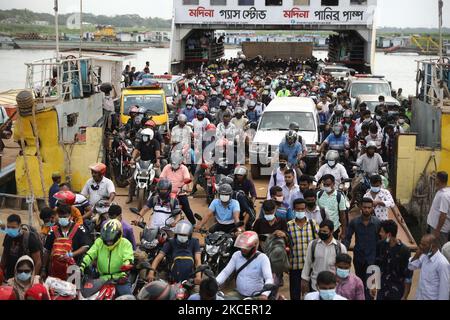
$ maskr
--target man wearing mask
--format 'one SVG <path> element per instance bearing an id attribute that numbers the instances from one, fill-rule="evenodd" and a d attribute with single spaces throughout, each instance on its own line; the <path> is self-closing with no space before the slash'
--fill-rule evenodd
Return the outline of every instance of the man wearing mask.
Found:
<path id="1" fill-rule="evenodd" d="M 289 221 L 293 219 L 294 217 L 293 211 L 289 208 L 289 203 L 285 202 L 283 194 L 283 189 L 279 186 L 273 186 L 273 187 L 269 189 L 269 195 L 267 199 L 268 200 L 273 200 L 276 206 L 275 215 L 279 218 Z M 260 213 L 259 218 L 263 218 L 264 214 L 264 210 L 261 209 Z"/>
<path id="2" fill-rule="evenodd" d="M 308 218 L 306 212 L 306 202 L 302 199 L 296 199 L 294 202 L 294 210 L 295 218 L 287 223 L 287 234 L 290 240 L 291 246 L 290 245 L 291 251 L 290 259 L 291 269 L 289 273 L 290 289 L 290 294 L 291 300 L 300 300 L 302 295 L 301 288 L 301 276 L 307 253 L 308 244 L 317 237 L 319 228 L 316 221 Z"/>
<path id="3" fill-rule="evenodd" d="M 229 143 L 234 143 L 235 139 L 237 135 L 237 130 L 234 124 L 231 123 L 231 119 L 232 115 L 231 111 L 227 110 L 225 111 L 223 115 L 223 121 L 217 126 L 216 135 L 216 140 L 219 140 L 224 138 L 228 140 Z"/>
<path id="4" fill-rule="evenodd" d="M 219 109 L 220 104 L 221 102 L 221 98 L 220 100 L 216 91 L 212 91 L 208 103 L 208 107 L 210 110 L 214 108 L 215 109 Z"/>
<path id="5" fill-rule="evenodd" d="M 377 254 L 375 264 L 380 267 L 381 275 L 381 288 L 377 293 L 375 289 L 370 291 L 372 297 L 378 300 L 407 300 L 411 287 L 413 272 L 408 269 L 410 255 L 410 249 L 397 238 L 398 227 L 396 222 L 392 220 L 386 220 L 381 222 L 380 233 L 380 240 L 377 245 Z"/>
<path id="6" fill-rule="evenodd" d="M 309 293 L 305 296 L 305 300 L 347 300 L 346 298 L 336 293 L 336 286 L 337 282 L 335 274 L 329 271 L 321 271 L 317 277 L 317 285 L 318 291 L 313 292 Z"/>
<path id="7" fill-rule="evenodd" d="M 189 279 L 194 270 L 201 265 L 201 252 L 199 240 L 192 237 L 192 225 L 187 221 L 182 220 L 177 223 L 174 230 L 175 238 L 169 239 L 165 244 L 152 263 L 147 279 L 150 282 L 155 279 L 155 273 L 161 261 L 166 257 L 174 263 L 171 266 L 169 280 L 178 283 Z M 195 284 L 200 284 L 201 280 L 201 273 L 197 273 L 195 277 Z"/>
<path id="8" fill-rule="evenodd" d="M 251 296 L 254 292 L 262 290 L 264 285 L 273 284 L 274 282 L 269 258 L 265 254 L 258 251 L 259 243 L 258 235 L 253 231 L 246 231 L 238 236 L 235 242 L 235 248 L 241 249 L 233 254 L 228 264 L 220 273 L 217 277 L 217 281 L 219 286 L 223 285 L 228 278 L 234 273 L 236 277 L 236 289 L 232 294 L 241 299 Z M 259 299 L 266 300 L 271 292 L 263 292 Z"/>
<path id="9" fill-rule="evenodd" d="M 436 174 L 436 179 L 435 186 L 437 191 L 434 198 L 427 217 L 428 233 L 431 233 L 440 240 L 441 245 L 444 245 L 449 240 L 450 232 L 450 189 L 447 185 L 448 181 L 448 175 L 446 171 L 441 171 Z"/>
<path id="10" fill-rule="evenodd" d="M 289 206 L 290 209 L 292 209 L 294 200 L 299 198 L 303 198 L 303 196 L 297 183 L 297 182 L 294 177 L 295 177 L 294 170 L 292 169 L 288 169 L 285 173 L 285 183 L 282 187 L 283 195 L 284 199 Z"/>
<path id="11" fill-rule="evenodd" d="M 366 144 L 366 153 L 362 155 L 358 158 L 356 162 L 360 169 L 368 175 L 370 176 L 378 174 L 380 168 L 383 164 L 383 160 L 379 153 L 377 153 L 377 147 L 375 142 L 372 141 Z"/>
<path id="12" fill-rule="evenodd" d="M 336 189 L 338 188 L 340 183 L 346 179 L 350 179 L 344 166 L 338 162 L 340 157 L 338 152 L 334 150 L 329 150 L 325 157 L 326 163 L 320 167 L 315 177 L 315 181 L 319 181 L 323 176 L 331 174 L 335 177 L 335 185 Z"/>
<path id="13" fill-rule="evenodd" d="M 336 257 L 336 274 L 337 282 L 336 293 L 345 298 L 349 300 L 365 300 L 365 291 L 363 281 L 350 271 L 351 267 L 352 259 L 350 255 L 346 254 L 341 254 Z"/>
<path id="14" fill-rule="evenodd" d="M 400 114 L 397 122 L 397 126 L 399 126 L 403 132 L 404 133 L 410 133 L 410 126 L 406 121 L 406 115 L 404 114 Z"/>
<path id="15" fill-rule="evenodd" d="M 323 271 L 328 271 L 335 272 L 336 257 L 342 253 L 347 253 L 346 247 L 333 237 L 334 226 L 332 221 L 328 220 L 324 220 L 319 227 L 318 239 L 311 241 L 308 246 L 304 267 L 302 271 L 302 294 L 307 294 L 310 290 L 310 285 L 313 290 L 317 290 L 318 288 L 316 281 L 319 273 Z"/>
<path id="16" fill-rule="evenodd" d="M 354 260 L 353 261 L 356 275 L 365 283 L 367 278 L 366 274 L 367 268 L 375 263 L 376 253 L 376 249 L 379 238 L 380 220 L 373 215 L 373 200 L 369 198 L 363 198 L 361 206 L 361 215 L 351 220 L 348 225 L 345 239 L 343 243 L 349 250 L 353 235 L 355 235 Z"/>
<path id="17" fill-rule="evenodd" d="M 274 186 L 281 186 L 285 184 L 285 180 L 284 176 L 285 172 L 289 169 L 288 162 L 288 157 L 285 153 L 280 153 L 278 156 L 278 168 L 275 168 L 272 173 L 269 181 L 267 199 L 271 199 L 270 192 L 271 188 Z M 294 170 L 295 178 L 296 182 L 297 180 L 297 175 Z"/>
<path id="18" fill-rule="evenodd" d="M 14 277 L 15 267 L 18 260 L 21 256 L 28 255 L 33 259 L 35 272 L 36 274 L 40 273 L 42 263 L 41 256 L 42 245 L 38 236 L 34 232 L 26 231 L 22 228 L 21 219 L 19 215 L 15 214 L 10 214 L 7 219 L 6 228 L 0 231 L 6 233 L 3 243 L 3 253 L 0 262 L 0 273 L 3 273 L 6 280 Z"/>
<path id="19" fill-rule="evenodd" d="M 365 139 L 367 144 L 371 142 L 375 142 L 376 146 L 378 151 L 381 152 L 382 148 L 383 134 L 379 131 L 377 126 L 375 125 L 377 124 L 372 123 L 369 127 L 369 134 Z"/>
<path id="20" fill-rule="evenodd" d="M 259 235 L 273 234 L 280 238 L 285 238 L 287 241 L 286 231 L 287 233 L 287 227 L 286 220 L 277 217 L 275 213 L 276 211 L 276 206 L 273 200 L 265 200 L 262 205 L 262 209 L 264 213 L 264 217 L 256 220 L 254 224 L 252 229 Z"/>
<path id="21" fill-rule="evenodd" d="M 343 106 L 344 102 L 344 100 L 339 100 L 339 104 L 334 108 L 334 111 L 330 118 L 329 117 L 328 124 L 331 128 L 332 127 L 337 123 L 341 123 L 343 119 L 344 111 L 345 110 Z"/>
<path id="22" fill-rule="evenodd" d="M 299 140 L 298 142 L 298 137 L 297 133 L 293 130 L 289 130 L 285 136 L 285 140 L 280 143 L 279 148 L 279 153 L 286 154 L 288 157 L 288 161 L 290 168 L 295 169 L 297 175 L 300 176 L 301 174 L 301 169 L 304 169 L 305 165 L 302 160 L 306 155 L 306 150 L 303 145 Z"/>
<path id="23" fill-rule="evenodd" d="M 420 276 L 418 286 L 416 292 L 416 300 L 449 300 L 450 284 L 450 264 L 441 252 L 439 251 L 440 243 L 438 238 L 431 234 L 425 234 L 420 241 L 419 247 L 415 255 L 411 258 L 408 266 L 409 270 L 416 270 L 420 269 Z"/>
<path id="24" fill-rule="evenodd" d="M 333 222 L 333 226 L 335 229 L 334 236 L 337 240 L 339 237 L 342 241 L 345 238 L 347 221 L 345 212 L 347 208 L 345 195 L 335 188 L 335 179 L 333 175 L 327 174 L 322 177 L 322 190 L 319 191 L 317 197 L 318 200 L 317 203 L 319 207 L 324 209 L 328 218 Z"/>
<path id="25" fill-rule="evenodd" d="M 184 114 L 187 118 L 187 122 L 191 122 L 196 118 L 197 110 L 197 109 L 193 107 L 193 101 L 191 100 L 187 100 L 186 104 L 186 108 L 185 108 L 181 110 L 181 114 Z"/>
<path id="26" fill-rule="evenodd" d="M 375 210 L 375 214 L 377 218 L 381 221 L 388 220 L 388 212 L 389 208 L 395 208 L 395 203 L 390 192 L 382 187 L 382 179 L 380 175 L 370 176 L 370 181 L 371 187 L 364 196 L 364 198 L 372 199 Z"/>
<path id="27" fill-rule="evenodd" d="M 222 122 L 223 121 L 223 117 L 226 111 L 227 112 L 231 112 L 228 107 L 228 105 L 226 101 L 221 101 L 219 105 L 219 109 L 216 114 L 215 119 L 215 123 L 216 125 Z"/>
<path id="28" fill-rule="evenodd" d="M 72 222 L 70 216 L 70 207 L 66 205 L 58 206 L 57 213 L 57 225 L 52 227 L 44 245 L 44 251 L 43 266 L 41 272 L 41 276 L 44 280 L 48 275 L 63 280 L 67 280 L 67 268 L 71 265 L 81 262 L 82 257 L 89 250 L 89 240 L 83 225 Z M 70 243 L 71 249 L 67 250 L 66 243 Z"/>
<path id="29" fill-rule="evenodd" d="M 379 103 L 375 108 L 375 112 L 378 112 L 376 111 L 381 110 L 382 112 L 386 112 L 387 108 L 387 107 L 385 103 L 385 97 L 381 95 L 378 98 Z"/>
<path id="30" fill-rule="evenodd" d="M 258 123 L 258 121 L 260 117 L 261 114 L 256 110 L 256 101 L 254 100 L 250 100 L 247 105 L 247 109 L 246 116 L 247 117 L 249 122 L 252 123 Z"/>
<path id="31" fill-rule="evenodd" d="M 325 210 L 320 208 L 317 204 L 317 195 L 315 191 L 313 190 L 306 190 L 303 194 L 305 202 L 306 202 L 306 215 L 309 220 L 314 220 L 318 224 L 319 224 L 324 220 L 326 219 L 326 215 Z"/>
<path id="32" fill-rule="evenodd" d="M 188 119 L 185 114 L 180 114 L 178 117 L 178 125 L 172 128 L 171 135 L 171 141 L 173 146 L 173 150 L 182 151 L 182 150 L 186 151 L 186 149 L 190 149 L 191 144 L 191 140 L 193 133 L 191 127 L 187 126 Z M 189 163 L 190 165 L 190 160 Z"/>

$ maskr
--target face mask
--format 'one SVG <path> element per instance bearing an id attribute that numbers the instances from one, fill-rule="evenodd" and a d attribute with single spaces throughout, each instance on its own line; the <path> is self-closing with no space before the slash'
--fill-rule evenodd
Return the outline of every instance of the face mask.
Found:
<path id="1" fill-rule="evenodd" d="M 398 120 L 399 124 L 404 124 L 405 122 L 405 120 L 404 119 L 400 119 Z"/>
<path id="2" fill-rule="evenodd" d="M 328 290 L 321 290 L 319 291 L 320 297 L 324 300 L 333 300 L 336 294 L 336 293 L 335 289 L 330 289 Z"/>
<path id="3" fill-rule="evenodd" d="M 370 118 L 366 119 L 364 119 L 363 123 L 369 123 L 370 122 Z"/>
<path id="4" fill-rule="evenodd" d="M 17 275 L 17 279 L 21 281 L 28 281 L 31 277 L 31 272 L 27 273 L 23 272 L 24 273 L 18 273 Z"/>
<path id="5" fill-rule="evenodd" d="M 281 202 L 279 203 L 283 202 L 284 198 L 283 196 L 278 196 L 280 197 L 275 197 L 276 202 Z"/>
<path id="6" fill-rule="evenodd" d="M 20 232 L 19 233 L 19 229 L 13 229 L 7 228 L 6 230 L 6 234 L 12 238 L 14 238 L 18 237 Z"/>
<path id="7" fill-rule="evenodd" d="M 376 120 L 381 120 L 381 116 L 376 116 Z"/>
<path id="8" fill-rule="evenodd" d="M 236 117 L 237 119 L 241 119 L 242 117 L 242 115 L 237 115 Z"/>
<path id="9" fill-rule="evenodd" d="M 316 203 L 314 202 L 306 202 L 306 205 L 308 209 L 314 209 L 316 205 Z"/>
<path id="10" fill-rule="evenodd" d="M 177 240 L 181 243 L 186 243 L 188 241 L 189 237 L 187 236 L 177 235 Z"/>
<path id="11" fill-rule="evenodd" d="M 187 105 L 187 107 L 186 105 L 187 109 L 192 109 L 192 105 Z"/>
<path id="12" fill-rule="evenodd" d="M 148 142 L 148 136 L 143 136 L 142 139 L 143 142 Z"/>
<path id="13" fill-rule="evenodd" d="M 229 195 L 220 195 L 220 200 L 225 203 L 230 201 L 231 196 Z"/>
<path id="14" fill-rule="evenodd" d="M 343 269 L 337 268 L 336 270 L 336 274 L 339 278 L 344 279 L 348 278 L 349 274 L 350 274 L 350 270 L 348 269 Z"/>
<path id="15" fill-rule="evenodd" d="M 341 131 L 339 130 L 334 130 L 334 134 L 336 135 L 340 135 L 341 133 Z"/>
<path id="16" fill-rule="evenodd" d="M 322 190 L 325 191 L 327 193 L 331 193 L 332 191 L 332 187 L 324 187 L 323 185 Z"/>
<path id="17" fill-rule="evenodd" d="M 50 227 L 54 226 L 55 224 L 51 222 L 47 222 L 46 224 L 45 222 L 45 226 Z"/>
<path id="18" fill-rule="evenodd" d="M 301 220 L 302 220 L 306 217 L 306 213 L 303 211 L 296 211 L 295 213 L 296 219 Z"/>
<path id="19" fill-rule="evenodd" d="M 60 226 L 65 227 L 69 225 L 69 222 L 70 224 L 69 218 L 59 218 L 59 222 Z"/>
<path id="20" fill-rule="evenodd" d="M 329 234 L 320 232 L 318 234 L 319 238 L 323 241 L 327 240 L 329 238 Z"/>
<path id="21" fill-rule="evenodd" d="M 264 215 L 265 219 L 270 222 L 271 220 L 272 222 L 275 218 L 275 215 L 273 214 L 271 215 Z"/>
<path id="22" fill-rule="evenodd" d="M 281 163 L 279 164 L 280 168 L 284 169 L 285 167 L 286 169 L 287 163 Z"/>
<path id="23" fill-rule="evenodd" d="M 330 167 L 334 167 L 336 165 L 336 161 L 328 161 L 328 166 Z"/>
<path id="24" fill-rule="evenodd" d="M 380 187 L 371 187 L 371 192 L 375 193 L 379 193 L 381 189 Z"/>

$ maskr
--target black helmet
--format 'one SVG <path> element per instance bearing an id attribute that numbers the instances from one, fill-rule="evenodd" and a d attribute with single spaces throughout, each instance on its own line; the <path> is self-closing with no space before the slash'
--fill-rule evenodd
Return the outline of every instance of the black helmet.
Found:
<path id="1" fill-rule="evenodd" d="M 289 128 L 289 130 L 298 131 L 300 130 L 299 124 L 295 122 L 291 122 L 293 123 L 290 123 Z"/>
<path id="2" fill-rule="evenodd" d="M 120 221 L 115 219 L 110 219 L 112 220 L 107 221 L 103 227 L 102 226 L 101 234 L 101 238 L 103 242 L 108 248 L 108 249 L 112 250 L 120 240 L 122 236 L 122 225 Z"/>
<path id="3" fill-rule="evenodd" d="M 221 195 L 231 195 L 233 192 L 233 190 L 230 184 L 226 183 L 222 184 L 219 187 L 218 193 Z"/>
<path id="4" fill-rule="evenodd" d="M 161 179 L 157 184 L 156 188 L 158 193 L 161 198 L 165 199 L 170 195 L 172 188 L 172 184 L 169 180 L 165 179 Z M 162 194 L 161 190 L 168 190 L 167 192 L 163 193 Z"/>
<path id="5" fill-rule="evenodd" d="M 154 281 L 149 283 L 142 288 L 137 296 L 138 300 L 172 300 L 175 298 L 176 292 L 174 288 L 168 283 L 162 280 L 157 280 L 159 281 Z"/>
<path id="6" fill-rule="evenodd" d="M 256 101 L 252 100 L 250 100 L 247 106 L 249 109 L 252 109 L 256 107 Z"/>
<path id="7" fill-rule="evenodd" d="M 286 137 L 286 142 L 290 143 L 291 144 L 296 142 L 298 137 L 296 132 L 292 130 L 290 130 L 287 134 L 286 132 L 285 139 Z"/>

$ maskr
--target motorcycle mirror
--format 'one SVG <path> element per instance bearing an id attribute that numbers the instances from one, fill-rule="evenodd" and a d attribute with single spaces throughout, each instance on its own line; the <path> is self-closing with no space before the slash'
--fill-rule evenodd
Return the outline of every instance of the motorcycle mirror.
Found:
<path id="1" fill-rule="evenodd" d="M 196 220 L 201 221 L 202 221 L 203 217 L 202 219 L 202 215 L 201 217 L 198 213 L 194 213 L 194 216 Z"/>
<path id="2" fill-rule="evenodd" d="M 132 213 L 139 215 L 139 210 L 136 208 L 129 208 Z"/>

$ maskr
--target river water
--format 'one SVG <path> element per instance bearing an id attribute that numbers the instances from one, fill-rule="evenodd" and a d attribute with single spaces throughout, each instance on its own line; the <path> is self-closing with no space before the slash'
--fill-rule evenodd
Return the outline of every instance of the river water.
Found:
<path id="1" fill-rule="evenodd" d="M 415 94 L 415 78 L 417 65 L 415 61 L 421 59 L 428 58 L 414 55 L 386 55 L 383 53 L 376 53 L 375 62 L 374 74 L 383 75 L 391 82 L 394 89 L 403 88 L 404 94 Z M 54 51 L 50 50 L 0 50 L 0 92 L 12 89 L 19 89 L 24 87 L 26 76 L 26 68 L 25 63 L 46 58 L 53 57 Z M 136 58 L 125 62 L 126 64 L 130 63 L 140 71 L 144 66 L 146 61 L 150 61 L 151 71 L 158 75 L 168 71 L 169 67 L 169 58 L 170 50 L 167 48 L 148 48 L 143 50 L 136 52 Z M 236 56 L 238 49 L 228 49 L 224 52 L 227 58 Z M 315 51 L 314 55 L 319 58 L 325 58 L 327 54 L 326 51 Z"/>

